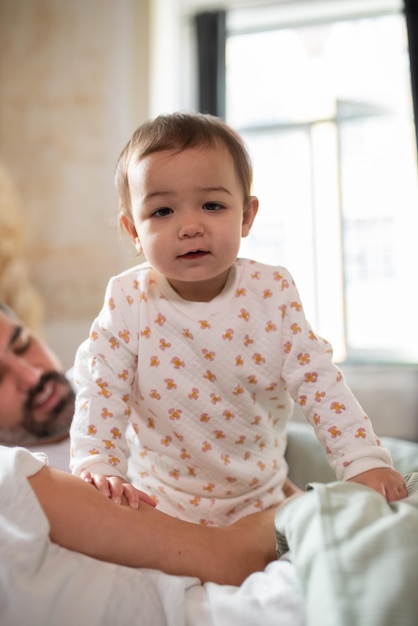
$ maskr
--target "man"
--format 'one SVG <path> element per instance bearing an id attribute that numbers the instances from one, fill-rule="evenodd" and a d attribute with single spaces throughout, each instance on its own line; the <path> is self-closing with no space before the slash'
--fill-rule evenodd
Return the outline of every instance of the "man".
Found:
<path id="1" fill-rule="evenodd" d="M 63 440 L 67 437 L 74 409 L 74 392 L 62 369 L 61 363 L 45 342 L 25 326 L 7 306 L 0 302 L 0 443 L 8 445 L 21 445 L 28 446 L 48 444 Z"/>

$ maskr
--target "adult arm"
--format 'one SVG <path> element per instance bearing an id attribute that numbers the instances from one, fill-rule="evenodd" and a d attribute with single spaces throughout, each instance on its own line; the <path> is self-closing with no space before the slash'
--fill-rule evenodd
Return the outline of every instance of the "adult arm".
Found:
<path id="1" fill-rule="evenodd" d="M 223 584 L 239 585 L 251 572 L 263 570 L 268 563 L 276 558 L 274 527 L 275 508 L 250 515 L 227 527 L 205 527 L 175 519 L 142 502 L 138 509 L 115 504 L 90 485 L 67 473 L 46 466 L 28 479 L 49 522 L 51 541 L 71 550 L 77 551 L 98 559 L 132 567 L 144 567 L 162 570 L 169 574 L 197 576 L 202 582 L 211 581 Z"/>

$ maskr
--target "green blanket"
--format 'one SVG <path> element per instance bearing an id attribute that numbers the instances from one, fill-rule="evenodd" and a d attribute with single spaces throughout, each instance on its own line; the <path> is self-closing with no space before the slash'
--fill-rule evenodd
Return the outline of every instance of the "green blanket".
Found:
<path id="1" fill-rule="evenodd" d="M 418 493 L 398 502 L 389 504 L 382 496 L 368 488 L 354 483 L 334 482 L 326 484 L 314 483 L 311 490 L 291 501 L 279 509 L 275 521 L 277 534 L 285 536 L 296 568 L 300 577 L 306 600 L 306 626 L 418 626 Z"/>

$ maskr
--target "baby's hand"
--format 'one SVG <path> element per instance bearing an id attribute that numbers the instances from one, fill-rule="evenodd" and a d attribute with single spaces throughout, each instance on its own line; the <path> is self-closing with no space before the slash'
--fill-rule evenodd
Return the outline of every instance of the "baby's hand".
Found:
<path id="1" fill-rule="evenodd" d="M 375 469 L 369 470 L 355 476 L 348 480 L 348 482 L 355 482 L 369 487 L 381 494 L 385 496 L 388 502 L 399 500 L 408 496 L 408 492 L 403 478 L 401 474 L 395 470 L 390 468 L 377 468 Z"/>
<path id="2" fill-rule="evenodd" d="M 108 476 L 101 474 L 84 471 L 81 475 L 81 479 L 93 485 L 105 496 L 109 498 L 117 504 L 122 504 L 124 496 L 131 508 L 138 509 L 141 501 L 154 507 L 157 505 L 152 498 L 145 493 L 137 489 L 131 484 L 116 476 Z"/>

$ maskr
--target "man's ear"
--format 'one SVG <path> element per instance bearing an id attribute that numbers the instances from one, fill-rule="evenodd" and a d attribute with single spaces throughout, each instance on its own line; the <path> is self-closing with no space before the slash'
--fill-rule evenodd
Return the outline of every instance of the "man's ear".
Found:
<path id="1" fill-rule="evenodd" d="M 242 226 L 241 237 L 247 237 L 250 231 L 258 210 L 259 204 L 258 198 L 255 196 L 250 196 L 249 200 L 248 200 L 244 209 Z"/>
<path id="2" fill-rule="evenodd" d="M 120 218 L 120 222 L 123 228 L 133 242 L 138 253 L 138 254 L 142 254 L 142 247 L 135 226 L 131 220 L 125 215 L 121 213 Z"/>

